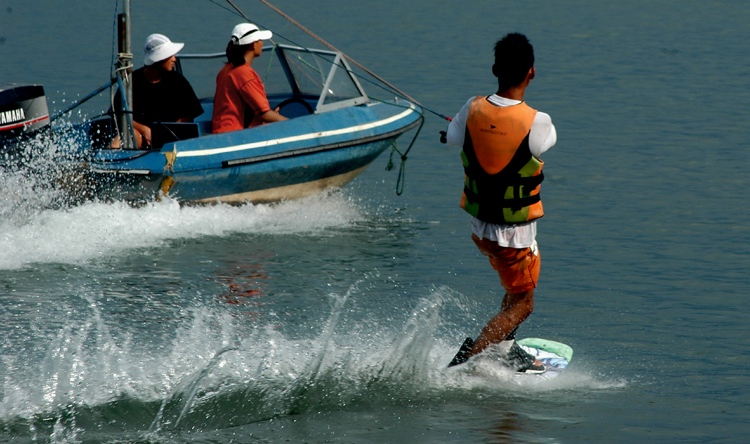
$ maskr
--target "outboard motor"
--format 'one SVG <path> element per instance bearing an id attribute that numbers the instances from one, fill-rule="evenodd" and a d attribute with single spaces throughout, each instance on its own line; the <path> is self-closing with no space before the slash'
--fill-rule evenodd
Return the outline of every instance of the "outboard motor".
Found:
<path id="1" fill-rule="evenodd" d="M 41 85 L 12 83 L 0 85 L 0 147 L 4 148 L 18 141 L 36 134 L 50 125 L 50 118 L 44 90 Z"/>

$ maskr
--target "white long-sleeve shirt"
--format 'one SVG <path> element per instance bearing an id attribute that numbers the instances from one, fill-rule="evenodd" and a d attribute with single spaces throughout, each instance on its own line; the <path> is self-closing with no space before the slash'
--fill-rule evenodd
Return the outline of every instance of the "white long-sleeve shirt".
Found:
<path id="1" fill-rule="evenodd" d="M 496 241 L 501 246 L 516 248 L 524 248 L 531 247 L 536 251 L 536 220 L 523 224 L 493 224 L 472 217 L 472 232 L 479 237 Z M 556 131 L 549 115 L 538 111 L 532 124 L 529 136 L 529 147 L 533 156 L 539 157 L 556 143 L 557 139 Z M 449 145 L 463 146 L 467 120 L 470 106 L 475 97 L 471 97 L 449 124 L 446 137 Z M 496 106 L 505 107 L 520 104 L 520 101 L 510 99 L 494 94 L 488 97 L 489 102 Z"/>

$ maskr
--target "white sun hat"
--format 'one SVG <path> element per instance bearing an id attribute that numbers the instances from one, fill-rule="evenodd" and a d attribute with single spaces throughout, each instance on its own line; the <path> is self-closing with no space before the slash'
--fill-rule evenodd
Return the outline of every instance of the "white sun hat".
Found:
<path id="1" fill-rule="evenodd" d="M 144 63 L 147 66 L 167 59 L 175 55 L 184 47 L 184 43 L 177 43 L 173 42 L 167 37 L 161 34 L 152 34 L 147 37 L 144 49 L 145 54 Z"/>
<path id="2" fill-rule="evenodd" d="M 268 40 L 272 38 L 272 32 L 268 30 L 260 30 L 256 25 L 249 23 L 241 23 L 234 27 L 232 34 L 232 39 L 236 45 L 247 45 L 259 40 Z"/>

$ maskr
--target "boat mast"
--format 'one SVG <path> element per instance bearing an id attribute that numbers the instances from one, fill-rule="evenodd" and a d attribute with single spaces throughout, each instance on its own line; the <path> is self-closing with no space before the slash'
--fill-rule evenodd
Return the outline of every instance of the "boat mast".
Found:
<path id="1" fill-rule="evenodd" d="M 137 148 L 132 120 L 132 76 L 133 60 L 131 34 L 130 19 L 130 0 L 123 0 L 123 12 L 118 15 L 118 55 L 116 63 L 116 74 L 122 97 L 124 98 L 118 106 L 120 107 L 118 117 L 118 130 L 121 141 L 121 147 L 125 149 L 132 149 Z"/>

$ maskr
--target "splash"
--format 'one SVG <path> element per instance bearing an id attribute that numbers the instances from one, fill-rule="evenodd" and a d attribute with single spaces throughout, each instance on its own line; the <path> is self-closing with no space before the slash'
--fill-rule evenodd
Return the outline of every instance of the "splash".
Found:
<path id="1" fill-rule="evenodd" d="M 98 295 L 87 295 L 89 316 L 71 318 L 57 334 L 46 345 L 41 365 L 32 365 L 33 355 L 4 356 L 4 396 L 0 402 L 0 425 L 20 435 L 30 433 L 51 436 L 55 434 L 76 440 L 81 433 L 104 430 L 110 436 L 126 436 L 155 442 L 185 431 L 226 429 L 269 419 L 323 411 L 368 410 L 385 406 L 421 405 L 426 406 L 466 399 L 523 397 L 547 399 L 552 391 L 564 398 L 591 391 L 621 387 L 621 382 L 604 381 L 582 368 L 570 369 L 554 380 L 520 380 L 509 373 L 479 374 L 445 368 L 455 346 L 440 334 L 447 328 L 441 314 L 445 309 L 462 310 L 466 305 L 464 298 L 447 288 L 436 288 L 419 300 L 396 327 L 376 323 L 363 326 L 348 321 L 345 307 L 352 298 L 365 297 L 357 281 L 344 295 L 330 294 L 331 308 L 327 319 L 322 320 L 317 335 L 289 339 L 273 327 L 273 317 L 249 321 L 212 306 L 196 306 L 186 309 L 166 345 L 137 343 L 126 333 L 114 331 L 98 308 Z"/>
<path id="2" fill-rule="evenodd" d="M 65 163 L 60 161 L 65 158 L 76 158 L 72 153 L 78 145 L 72 137 L 57 137 L 45 131 L 23 141 L 9 145 L 0 144 L 0 221 L 10 220 L 21 222 L 33 217 L 40 209 L 60 207 L 66 198 L 59 186 L 64 175 Z"/>
<path id="3" fill-rule="evenodd" d="M 158 247 L 171 240 L 196 238 L 203 236 L 222 236 L 232 233 L 255 233 L 274 234 L 313 233 L 330 228 L 350 225 L 363 219 L 360 209 L 341 193 L 329 193 L 302 200 L 273 205 L 252 205 L 232 206 L 220 204 L 208 206 L 186 207 L 173 200 L 166 200 L 135 208 L 121 202 L 109 203 L 93 202 L 66 209 L 46 209 L 20 221 L 0 218 L 0 269 L 16 269 L 35 263 L 67 263 L 72 264 L 143 248 Z"/>

